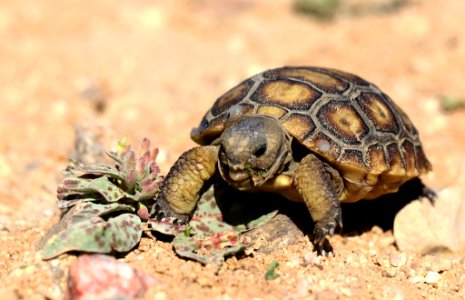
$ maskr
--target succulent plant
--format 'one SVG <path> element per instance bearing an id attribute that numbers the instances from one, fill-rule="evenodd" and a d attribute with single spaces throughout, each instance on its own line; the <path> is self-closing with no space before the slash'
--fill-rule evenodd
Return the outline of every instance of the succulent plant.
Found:
<path id="1" fill-rule="evenodd" d="M 155 197 L 164 178 L 160 174 L 160 170 L 156 162 L 156 158 L 158 154 L 158 149 L 149 150 L 150 142 L 148 139 L 144 139 L 140 149 L 140 156 L 136 158 L 136 153 L 127 145 L 119 143 L 116 152 L 107 152 L 108 156 L 113 159 L 116 163 L 114 167 L 104 165 L 82 166 L 70 164 L 66 170 L 65 178 L 57 191 L 60 208 L 66 208 L 71 206 L 78 201 L 89 201 L 94 202 L 98 201 L 109 202 L 114 202 L 118 201 L 128 203 L 153 203 Z"/>
<path id="2" fill-rule="evenodd" d="M 142 235 L 143 230 L 151 230 L 174 236 L 173 247 L 176 253 L 180 256 L 208 264 L 212 263 L 220 266 L 226 256 L 234 254 L 245 249 L 251 242 L 251 238 L 243 234 L 268 221 L 276 214 L 276 210 L 249 222 L 240 222 L 233 226 L 223 221 L 223 213 L 217 205 L 222 199 L 223 191 L 221 187 L 211 186 L 201 196 L 193 216 L 187 225 L 177 224 L 167 217 L 162 220 L 151 219 L 150 211 L 156 215 L 155 197 L 163 180 L 158 166 L 155 161 L 158 153 L 157 149 L 150 151 L 149 139 L 144 139 L 138 156 L 126 143 L 120 143 L 115 152 L 106 152 L 115 163 L 114 167 L 101 164 L 87 166 L 70 163 L 65 172 L 65 176 L 57 190 L 58 205 L 62 210 L 62 218 L 47 233 L 41 242 L 43 250 L 43 259 L 49 259 L 70 251 L 102 253 L 127 252 L 136 246 Z M 241 211 L 240 215 L 247 215 L 247 211 Z"/>
<path id="3" fill-rule="evenodd" d="M 150 143 L 148 139 L 144 139 L 140 148 L 139 156 L 128 146 L 122 143 L 118 145 L 116 152 L 107 152 L 108 156 L 117 163 L 112 167 L 104 165 L 81 166 L 71 163 L 65 171 L 65 177 L 57 189 L 58 205 L 62 210 L 62 217 L 58 224 L 50 230 L 44 243 L 44 259 L 51 258 L 68 251 L 79 251 L 104 253 L 129 251 L 139 242 L 142 232 L 142 223 L 148 219 L 150 208 L 153 204 L 163 178 L 155 161 L 158 153 L 157 149 L 150 150 Z"/>

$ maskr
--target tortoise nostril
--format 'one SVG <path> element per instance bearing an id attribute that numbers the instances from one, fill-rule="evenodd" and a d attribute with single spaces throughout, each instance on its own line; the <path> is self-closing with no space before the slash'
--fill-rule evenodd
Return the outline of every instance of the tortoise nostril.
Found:
<path id="1" fill-rule="evenodd" d="M 255 150 L 253 154 L 255 157 L 259 157 L 265 154 L 267 149 L 267 145 L 266 144 L 262 144 L 264 145 L 261 145 Z"/>

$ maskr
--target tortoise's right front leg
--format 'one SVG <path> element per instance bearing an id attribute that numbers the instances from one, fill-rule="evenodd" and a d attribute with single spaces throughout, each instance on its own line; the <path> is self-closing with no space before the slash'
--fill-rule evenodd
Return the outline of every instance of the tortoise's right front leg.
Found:
<path id="1" fill-rule="evenodd" d="M 187 222 L 190 216 L 191 216 L 199 198 L 199 194 L 206 181 L 216 172 L 219 146 L 205 146 L 195 147 L 182 154 L 171 168 L 167 176 L 164 181 L 156 200 L 155 209 L 155 216 L 159 218 L 168 217 L 173 217 L 183 223 Z"/>

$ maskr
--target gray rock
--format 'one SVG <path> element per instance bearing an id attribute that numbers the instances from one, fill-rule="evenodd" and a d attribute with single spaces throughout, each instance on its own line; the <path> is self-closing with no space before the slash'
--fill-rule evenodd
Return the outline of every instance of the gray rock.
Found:
<path id="1" fill-rule="evenodd" d="M 287 246 L 297 244 L 299 239 L 304 237 L 303 233 L 288 216 L 282 214 L 278 214 L 271 220 L 263 225 L 248 233 L 252 240 L 256 241 L 254 246 L 257 252 L 267 254 L 284 250 Z"/>
<path id="2" fill-rule="evenodd" d="M 396 216 L 394 222 L 394 234 L 397 245 L 401 251 L 423 254 L 445 251 L 457 251 L 465 246 L 465 191 L 460 188 L 448 188 L 439 192 L 436 200 L 434 206 L 426 199 L 414 201 L 404 207 Z"/>

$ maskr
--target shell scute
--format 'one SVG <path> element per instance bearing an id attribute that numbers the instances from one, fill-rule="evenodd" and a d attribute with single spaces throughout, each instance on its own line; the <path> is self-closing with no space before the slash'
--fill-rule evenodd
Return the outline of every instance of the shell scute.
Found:
<path id="1" fill-rule="evenodd" d="M 410 141 L 409 140 L 405 140 L 401 145 L 402 156 L 403 156 L 405 162 L 405 166 L 406 172 L 408 176 L 413 176 L 416 174 L 418 168 L 417 167 L 416 161 L 417 161 L 414 144 Z"/>
<path id="2" fill-rule="evenodd" d="M 321 95 L 321 93 L 317 91 L 310 86 L 303 83 L 297 82 L 290 80 L 271 80 L 262 82 L 255 93 L 251 97 L 251 99 L 259 104 L 267 105 L 272 104 L 278 105 L 293 110 L 309 110 L 313 104 Z"/>
<path id="3" fill-rule="evenodd" d="M 398 176 L 405 176 L 406 172 L 406 171 L 403 158 L 397 143 L 392 143 L 386 146 L 386 150 L 388 155 L 388 160 L 390 168 L 390 173 L 394 174 Z"/>
<path id="4" fill-rule="evenodd" d="M 426 157 L 421 145 L 416 145 L 415 148 L 416 157 L 416 161 L 418 166 L 418 170 L 422 173 L 427 173 L 425 172 L 431 171 L 432 168 L 430 163 Z"/>
<path id="5" fill-rule="evenodd" d="M 333 135 L 347 144 L 360 144 L 362 140 L 369 132 L 369 128 L 351 104 L 346 101 L 330 101 L 321 107 L 317 114 L 318 119 L 324 128 Z"/>
<path id="6" fill-rule="evenodd" d="M 288 111 L 285 109 L 279 106 L 273 105 L 260 105 L 257 110 L 257 114 L 271 116 L 276 118 L 277 119 L 281 119 Z"/>
<path id="7" fill-rule="evenodd" d="M 377 131 L 397 133 L 399 131 L 399 127 L 397 121 L 395 117 L 395 112 L 391 109 L 387 103 L 386 99 L 379 95 L 371 93 L 362 93 L 356 100 L 366 115 L 370 119 Z"/>
<path id="8" fill-rule="evenodd" d="M 316 70 L 311 68 L 301 67 L 297 68 L 283 68 L 269 71 L 264 73 L 264 78 L 275 79 L 286 79 L 290 78 L 305 81 L 310 83 L 315 86 L 319 89 L 325 92 L 330 93 L 341 93 L 347 90 L 350 86 L 350 84 L 340 79 L 335 77 Z"/>
<path id="9" fill-rule="evenodd" d="M 375 144 L 371 145 L 367 148 L 368 166 L 370 170 L 372 170 L 377 173 L 381 173 L 386 171 L 387 169 L 388 171 L 389 166 L 387 162 L 385 152 L 383 146 L 379 144 Z"/>
<path id="10" fill-rule="evenodd" d="M 306 136 L 311 135 L 314 131 L 316 127 L 314 123 L 308 115 L 295 113 L 289 116 L 286 120 L 282 121 L 282 125 L 287 131 L 292 136 L 300 140 L 304 140 Z"/>
<path id="11" fill-rule="evenodd" d="M 361 86 L 370 86 L 371 84 L 367 81 L 356 75 L 339 70 L 335 69 L 316 68 L 314 69 L 335 77 L 340 78 L 350 83 L 352 83 Z"/>
<path id="12" fill-rule="evenodd" d="M 363 158 L 363 154 L 360 150 L 350 149 L 346 149 L 341 156 L 340 160 L 344 161 L 346 166 L 355 169 L 362 169 L 360 170 L 366 169 L 366 167 L 365 162 Z"/>
<path id="13" fill-rule="evenodd" d="M 338 158 L 341 151 L 341 147 L 336 142 L 323 132 L 319 132 L 305 139 L 302 143 L 303 145 L 312 150 L 323 157 L 324 157 L 331 162 L 334 162 Z"/>
<path id="14" fill-rule="evenodd" d="M 218 115 L 225 111 L 242 100 L 248 92 L 253 84 L 253 81 L 247 80 L 234 87 L 227 92 L 222 96 L 218 98 L 212 107 L 211 111 L 214 116 Z"/>

